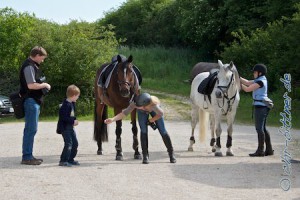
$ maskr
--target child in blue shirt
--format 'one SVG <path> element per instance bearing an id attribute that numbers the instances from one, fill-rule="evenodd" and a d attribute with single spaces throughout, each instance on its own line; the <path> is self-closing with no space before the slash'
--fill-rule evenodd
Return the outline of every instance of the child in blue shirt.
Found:
<path id="1" fill-rule="evenodd" d="M 74 128 L 74 126 L 78 126 L 78 120 L 76 119 L 75 112 L 75 104 L 80 94 L 80 90 L 77 86 L 73 85 L 69 85 L 67 89 L 66 95 L 67 97 L 63 102 L 59 110 L 59 118 L 57 126 L 57 131 L 55 131 L 59 134 L 62 134 L 62 136 L 64 140 L 64 147 L 61 155 L 60 158 L 59 166 L 65 166 L 70 167 L 73 165 L 80 165 L 79 162 L 74 160 L 75 157 L 77 153 L 78 146 L 78 142 Z"/>

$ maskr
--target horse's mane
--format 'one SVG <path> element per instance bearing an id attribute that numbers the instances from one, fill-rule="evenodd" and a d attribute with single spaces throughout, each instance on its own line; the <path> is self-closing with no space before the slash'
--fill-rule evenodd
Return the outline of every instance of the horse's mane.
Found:
<path id="1" fill-rule="evenodd" d="M 232 70 L 234 74 L 236 83 L 236 86 L 239 92 L 241 90 L 241 86 L 240 77 L 237 69 L 235 65 L 233 64 Z"/>

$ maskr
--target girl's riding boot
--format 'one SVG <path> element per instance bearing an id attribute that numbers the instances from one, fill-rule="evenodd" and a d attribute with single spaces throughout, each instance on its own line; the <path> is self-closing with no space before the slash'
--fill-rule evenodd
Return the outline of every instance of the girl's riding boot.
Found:
<path id="1" fill-rule="evenodd" d="M 143 159 L 142 163 L 145 164 L 149 164 L 149 160 L 148 147 L 148 137 L 147 133 L 141 133 L 141 143 L 142 149 Z"/>
<path id="2" fill-rule="evenodd" d="M 168 153 L 170 158 L 170 162 L 172 163 L 176 163 L 176 158 L 175 158 L 173 149 L 171 140 L 168 134 L 162 136 L 164 143 L 167 148 Z"/>
<path id="3" fill-rule="evenodd" d="M 265 134 L 265 141 L 266 145 L 265 156 L 274 155 L 274 150 L 272 148 L 271 140 L 270 135 L 268 131 L 266 131 Z"/>
<path id="4" fill-rule="evenodd" d="M 250 157 L 263 157 L 265 156 L 264 149 L 265 136 L 264 133 L 258 133 L 258 147 L 255 153 L 249 154 Z"/>

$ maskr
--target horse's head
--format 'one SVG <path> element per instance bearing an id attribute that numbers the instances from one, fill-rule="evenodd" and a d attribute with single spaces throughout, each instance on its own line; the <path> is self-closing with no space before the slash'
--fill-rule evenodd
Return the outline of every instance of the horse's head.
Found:
<path id="1" fill-rule="evenodd" d="M 223 64 L 222 61 L 218 60 L 218 65 L 219 63 L 220 69 L 217 78 L 218 79 L 217 84 L 217 88 L 218 88 L 215 93 L 215 94 L 217 98 L 221 98 L 224 96 L 228 97 L 228 92 L 232 85 L 235 85 L 238 90 L 239 90 L 240 85 L 239 82 L 239 76 L 235 66 L 232 61 L 228 64 Z"/>
<path id="2" fill-rule="evenodd" d="M 117 70 L 118 83 L 119 89 L 121 96 L 125 97 L 129 97 L 131 88 L 134 86 L 135 79 L 133 71 L 133 66 L 132 62 L 133 58 L 131 54 L 128 59 L 124 61 L 121 56 L 118 55 L 117 59 L 118 63 Z"/>

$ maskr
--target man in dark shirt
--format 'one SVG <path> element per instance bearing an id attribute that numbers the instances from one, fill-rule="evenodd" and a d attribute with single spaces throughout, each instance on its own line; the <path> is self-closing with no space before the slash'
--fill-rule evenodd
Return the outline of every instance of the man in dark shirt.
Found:
<path id="1" fill-rule="evenodd" d="M 26 59 L 22 65 L 20 72 L 20 86 L 21 84 L 20 94 L 25 98 L 24 102 L 25 122 L 25 126 L 23 134 L 22 157 L 21 164 L 32 165 L 40 165 L 43 161 L 42 159 L 38 159 L 34 157 L 32 153 L 33 149 L 34 137 L 37 131 L 39 115 L 40 111 L 40 106 L 43 100 L 43 95 L 45 90 L 50 91 L 51 87 L 48 83 L 42 82 L 41 78 L 41 74 L 40 65 L 48 55 L 44 48 L 37 46 L 31 50 L 29 58 Z"/>

